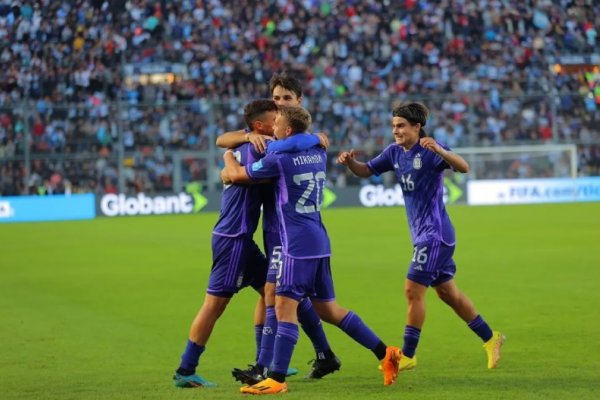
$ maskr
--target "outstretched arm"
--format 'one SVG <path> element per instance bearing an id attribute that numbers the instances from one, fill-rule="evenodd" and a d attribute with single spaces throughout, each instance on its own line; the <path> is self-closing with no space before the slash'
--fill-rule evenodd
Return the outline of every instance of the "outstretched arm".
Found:
<path id="1" fill-rule="evenodd" d="M 245 169 L 235 158 L 231 150 L 227 150 L 223 155 L 225 166 L 221 172 L 221 178 L 225 184 L 238 183 L 247 183 L 252 182 L 250 178 L 247 174 Z"/>
<path id="2" fill-rule="evenodd" d="M 356 160 L 355 157 L 355 152 L 352 148 L 351 152 L 343 151 L 339 154 L 337 161 L 339 163 L 347 166 L 352 172 L 356 176 L 365 178 L 373 175 L 372 171 L 368 168 L 367 164 Z"/>
<path id="3" fill-rule="evenodd" d="M 223 148 L 234 148 L 244 143 L 248 142 L 252 143 L 257 152 L 262 153 L 266 150 L 267 145 L 267 140 L 272 140 L 271 137 L 259 134 L 255 132 L 247 132 L 244 130 L 239 130 L 237 131 L 227 132 L 217 137 L 216 141 L 216 145 Z"/>
<path id="4" fill-rule="evenodd" d="M 420 145 L 426 149 L 435 153 L 439 155 L 455 170 L 462 173 L 465 173 L 469 172 L 469 166 L 466 160 L 462 157 L 456 153 L 447 150 L 441 147 L 433 138 L 430 137 L 420 138 Z"/>
<path id="5" fill-rule="evenodd" d="M 292 153 L 302 151 L 318 145 L 323 144 L 323 140 L 321 136 L 325 134 L 320 134 L 319 136 L 307 133 L 296 134 L 281 140 L 276 140 L 268 142 L 267 153 L 272 153 L 276 152 L 283 153 Z"/>

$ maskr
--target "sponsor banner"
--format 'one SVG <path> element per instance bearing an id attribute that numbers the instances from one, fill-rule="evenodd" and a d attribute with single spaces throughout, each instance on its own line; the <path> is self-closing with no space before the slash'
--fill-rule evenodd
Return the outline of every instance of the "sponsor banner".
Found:
<path id="1" fill-rule="evenodd" d="M 361 205 L 367 207 L 377 207 L 404 206 L 404 201 L 402 189 L 400 183 L 392 187 L 386 187 L 383 185 L 366 185 L 353 190 L 359 190 L 358 197 L 359 203 L 353 205 Z M 443 200 L 445 204 L 464 203 L 463 191 L 458 183 L 447 177 L 444 180 L 444 189 Z"/>
<path id="2" fill-rule="evenodd" d="M 600 177 L 572 179 L 568 178 L 554 179 L 530 179 L 508 180 L 477 180 L 468 182 L 468 204 L 473 205 L 517 204 L 573 202 L 581 202 L 600 201 Z"/>
<path id="3" fill-rule="evenodd" d="M 73 195 L 22 196 L 8 197 L 0 197 L 0 223 L 7 222 L 57 221 L 64 220 L 70 220 L 91 219 L 95 218 L 95 196 L 92 194 L 75 194 Z"/>
<path id="4" fill-rule="evenodd" d="M 97 199 L 97 212 L 99 216 L 113 217 L 120 216 L 155 215 L 184 214 L 190 214 L 197 213 L 201 211 L 219 211 L 220 193 L 212 193 L 202 194 L 202 186 L 198 183 L 191 183 L 185 186 L 185 192 L 176 193 L 154 194 L 139 193 L 135 195 L 115 194 L 107 194 L 102 196 Z"/>
<path id="5" fill-rule="evenodd" d="M 162 194 L 158 195 L 141 193 L 135 195 L 113 194 L 105 195 L 97 199 L 97 215 L 110 217 L 123 216 L 173 214 L 193 214 L 201 211 L 220 211 L 221 191 L 209 191 L 202 193 L 202 189 L 197 183 L 186 186 L 186 192 Z M 379 207 L 400 206 L 404 205 L 402 190 L 399 184 L 391 187 L 380 185 L 353 186 L 342 188 L 324 188 L 321 209 L 336 207 Z M 448 204 L 464 202 L 462 185 L 446 177 L 444 191 L 444 202 Z"/>

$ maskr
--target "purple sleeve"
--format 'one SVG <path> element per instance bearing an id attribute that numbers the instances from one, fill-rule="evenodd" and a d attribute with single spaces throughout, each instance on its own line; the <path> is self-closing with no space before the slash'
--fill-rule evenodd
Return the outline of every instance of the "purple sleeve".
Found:
<path id="1" fill-rule="evenodd" d="M 374 175 L 378 176 L 385 172 L 390 171 L 394 169 L 392 155 L 394 145 L 389 145 L 384 151 L 374 158 L 367 162 L 367 166 L 371 171 Z"/>
<path id="2" fill-rule="evenodd" d="M 434 164 L 436 169 L 439 171 L 442 171 L 446 169 L 450 169 L 451 168 L 449 164 L 439 155 L 435 154 Z M 441 147 L 447 151 L 451 151 L 451 149 L 447 146 L 441 143 L 436 141 L 436 142 Z"/>
<path id="3" fill-rule="evenodd" d="M 279 162 L 279 155 L 273 153 L 267 155 L 263 158 L 253 163 L 246 166 L 245 167 L 247 175 L 252 179 L 255 180 L 267 179 L 276 177 L 280 175 Z"/>

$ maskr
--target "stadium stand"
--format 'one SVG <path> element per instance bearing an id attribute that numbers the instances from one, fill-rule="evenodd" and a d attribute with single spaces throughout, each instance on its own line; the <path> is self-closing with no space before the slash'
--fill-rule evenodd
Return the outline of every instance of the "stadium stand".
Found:
<path id="1" fill-rule="evenodd" d="M 578 143 L 580 175 L 600 175 L 600 87 L 600 73 L 586 81 L 580 73 L 556 73 L 551 60 L 564 54 L 587 55 L 600 54 L 600 3 L 592 0 L 556 1 L 479 0 L 329 1 L 310 0 L 246 1 L 189 0 L 175 1 L 138 0 L 20 1 L 0 0 L 0 195 L 88 192 L 108 193 L 118 190 L 118 147 L 126 154 L 123 172 L 127 192 L 164 191 L 172 188 L 173 152 L 181 150 L 209 151 L 218 132 L 241 127 L 242 118 L 233 111 L 249 99 L 269 95 L 266 83 L 273 73 L 286 70 L 304 80 L 306 104 L 313 114 L 316 129 L 329 133 L 333 147 L 356 147 L 369 154 L 389 142 L 389 111 L 392 104 L 403 99 L 422 100 L 434 111 L 427 130 L 452 147 L 509 145 L 524 143 Z M 126 81 L 125 65 L 144 66 L 183 64 L 186 77 L 160 86 Z M 207 179 L 207 162 L 191 158 L 184 160 L 184 179 Z"/>

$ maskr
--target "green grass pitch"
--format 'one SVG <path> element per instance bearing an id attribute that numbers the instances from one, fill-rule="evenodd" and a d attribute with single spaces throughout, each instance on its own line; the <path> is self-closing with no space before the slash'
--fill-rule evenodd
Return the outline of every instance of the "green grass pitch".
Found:
<path id="1" fill-rule="evenodd" d="M 210 266 L 210 233 L 217 216 L 213 213 L 198 215 L 109 219 L 75 222 L 12 224 L 0 226 L 0 399 L 240 399 L 239 386 L 230 376 L 231 367 L 243 367 L 254 358 L 254 334 L 251 315 L 257 296 L 248 288 L 236 296 L 217 325 L 200 365 L 199 372 L 220 385 L 214 389 L 181 390 L 172 386 L 171 375 L 178 364 L 190 323 L 202 301 Z M 600 399 L 600 203 L 528 206 L 479 207 L 453 206 L 449 210 L 457 231 L 457 281 L 492 327 L 503 331 L 508 338 L 498 370 L 488 371 L 480 340 L 431 291 L 428 298 L 428 313 L 419 349 L 419 367 L 401 374 L 394 386 L 384 388 L 374 355 L 356 344 L 335 327 L 325 327 L 331 344 L 343 363 L 342 370 L 317 382 L 305 382 L 299 377 L 290 378 L 286 399 L 572 399 Z M 403 293 L 403 280 L 412 251 L 403 208 L 385 209 L 331 209 L 323 212 L 333 247 L 332 265 L 339 303 L 357 312 L 388 344 L 401 345 L 406 305 Z M 308 339 L 302 334 L 291 364 L 304 374 L 313 355 Z"/>

